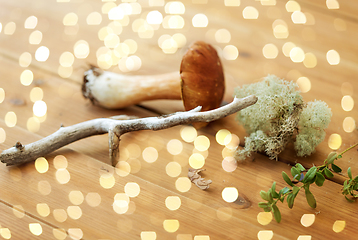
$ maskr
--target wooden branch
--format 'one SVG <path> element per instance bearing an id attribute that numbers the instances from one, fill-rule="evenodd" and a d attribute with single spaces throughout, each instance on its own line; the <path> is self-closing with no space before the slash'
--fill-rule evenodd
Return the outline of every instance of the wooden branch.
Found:
<path id="1" fill-rule="evenodd" d="M 57 131 L 50 135 L 38 141 L 25 145 L 18 142 L 13 147 L 3 151 L 0 155 L 0 161 L 8 165 L 17 165 L 36 160 L 38 158 L 46 155 L 64 146 L 81 139 L 96 135 L 109 133 L 109 152 L 112 163 L 115 166 L 118 160 L 119 154 L 119 139 L 122 134 L 129 132 L 143 130 L 159 130 L 169 128 L 178 125 L 196 122 L 210 122 L 227 116 L 243 109 L 256 103 L 257 97 L 252 95 L 241 99 L 236 98 L 230 103 L 222 107 L 212 110 L 204 112 L 200 112 L 201 106 L 186 112 L 179 112 L 166 116 L 142 118 L 133 119 L 124 117 L 102 118 L 90 120 L 67 127 L 62 127 Z"/>

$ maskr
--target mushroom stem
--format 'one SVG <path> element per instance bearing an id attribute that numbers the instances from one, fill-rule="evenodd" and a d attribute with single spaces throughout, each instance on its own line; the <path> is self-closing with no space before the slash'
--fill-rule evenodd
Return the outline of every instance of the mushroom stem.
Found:
<path id="1" fill-rule="evenodd" d="M 111 109 L 123 108 L 135 104 L 137 104 L 142 101 L 158 99 L 164 99 L 181 100 L 181 85 L 180 72 L 176 72 L 154 75 L 124 75 L 107 71 L 103 71 L 95 67 L 93 67 L 84 73 L 84 81 L 82 87 L 82 92 L 85 98 L 89 98 L 94 103 L 106 108 Z"/>

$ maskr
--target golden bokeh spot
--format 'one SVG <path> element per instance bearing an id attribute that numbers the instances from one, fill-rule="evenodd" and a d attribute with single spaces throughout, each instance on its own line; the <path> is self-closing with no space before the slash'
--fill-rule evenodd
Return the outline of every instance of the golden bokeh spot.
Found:
<path id="1" fill-rule="evenodd" d="M 11 236 L 11 231 L 7 228 L 0 228 L 0 236 L 5 239 L 11 239 L 12 235 Z"/>
<path id="2" fill-rule="evenodd" d="M 127 145 L 126 148 L 129 154 L 129 157 L 132 158 L 136 158 L 140 157 L 141 153 L 141 149 L 139 145 L 134 143 L 131 143 Z M 150 149 L 147 151 L 151 151 L 154 149 Z"/>
<path id="3" fill-rule="evenodd" d="M 79 228 L 69 228 L 68 231 L 68 235 L 74 240 L 79 240 L 83 238 L 83 231 Z"/>
<path id="4" fill-rule="evenodd" d="M 165 204 L 168 209 L 173 211 L 179 209 L 181 205 L 181 201 L 180 197 L 176 196 L 168 196 L 165 200 Z"/>
<path id="5" fill-rule="evenodd" d="M 199 153 L 193 153 L 189 158 L 189 163 L 190 167 L 194 168 L 195 169 L 199 169 L 203 167 L 205 163 L 205 159 L 203 155 Z"/>
<path id="6" fill-rule="evenodd" d="M 293 63 L 294 62 L 296 63 L 303 62 L 304 58 L 305 58 L 305 54 L 303 50 L 299 47 L 295 47 L 293 48 L 292 48 L 289 55 Z"/>
<path id="7" fill-rule="evenodd" d="M 45 217 L 49 216 L 50 212 L 50 208 L 49 208 L 48 204 L 44 203 L 38 203 L 36 206 L 36 208 L 37 212 L 40 216 Z"/>
<path id="8" fill-rule="evenodd" d="M 185 23 L 185 22 L 184 18 L 178 15 L 166 15 L 163 20 L 162 25 L 164 29 L 182 29 L 184 27 Z"/>
<path id="9" fill-rule="evenodd" d="M 72 66 L 66 67 L 60 65 L 58 68 L 58 75 L 63 78 L 68 78 L 72 75 L 73 71 L 73 67 Z M 60 90 L 59 91 L 60 93 Z"/>
<path id="10" fill-rule="evenodd" d="M 151 163 L 155 162 L 158 158 L 158 153 L 157 149 L 156 149 L 153 147 L 148 147 L 143 150 L 142 155 L 143 158 L 146 162 Z"/>
<path id="11" fill-rule="evenodd" d="M 29 229 L 32 234 L 36 236 L 37 236 L 41 235 L 43 231 L 42 226 L 38 223 L 30 223 L 29 225 Z"/>
<path id="12" fill-rule="evenodd" d="M 51 192 L 52 188 L 49 182 L 45 180 L 41 180 L 43 181 L 39 181 L 38 184 L 38 191 L 43 195 L 49 195 Z"/>
<path id="13" fill-rule="evenodd" d="M 165 220 L 164 220 L 163 224 L 163 228 L 168 232 L 172 233 L 177 231 L 178 230 L 180 225 L 178 220 L 174 219 L 167 219 Z"/>
<path id="14" fill-rule="evenodd" d="M 303 226 L 306 227 L 310 227 L 315 221 L 315 214 L 303 214 L 300 221 Z"/>
<path id="15" fill-rule="evenodd" d="M 141 161 L 138 161 L 140 160 L 133 158 L 129 158 L 127 162 L 130 164 L 131 172 L 132 173 L 134 174 L 139 172 L 141 168 Z"/>
<path id="16" fill-rule="evenodd" d="M 166 2 L 164 9 L 165 9 L 165 13 L 170 14 L 184 14 L 185 12 L 185 6 L 182 2 L 178 1 L 171 1 L 167 3 Z"/>
<path id="17" fill-rule="evenodd" d="M 231 156 L 227 156 L 229 157 L 225 157 L 222 162 L 222 168 L 227 172 L 232 172 L 236 170 L 237 166 L 237 162 L 235 158 Z"/>
<path id="18" fill-rule="evenodd" d="M 68 166 L 68 162 L 66 157 L 62 155 L 56 155 L 54 159 L 53 160 L 53 164 L 56 169 L 66 169 Z"/>
<path id="19" fill-rule="evenodd" d="M 303 93 L 308 93 L 306 92 L 310 91 L 311 87 L 311 81 L 306 77 L 299 77 L 297 81 L 298 82 L 296 82 L 299 87 L 299 90 Z"/>
<path id="20" fill-rule="evenodd" d="M 215 33 L 215 40 L 219 43 L 226 43 L 230 42 L 231 38 L 231 34 L 229 30 L 225 29 L 218 29 Z"/>
<path id="21" fill-rule="evenodd" d="M 88 42 L 84 40 L 80 40 L 76 42 L 74 46 L 74 54 L 76 58 L 81 59 L 85 59 L 89 54 L 90 50 Z"/>
<path id="22" fill-rule="evenodd" d="M 285 6 L 288 13 L 289 12 L 301 11 L 301 7 L 300 7 L 299 3 L 293 0 L 289 0 L 286 4 Z"/>
<path id="23" fill-rule="evenodd" d="M 64 67 L 69 67 L 73 65 L 75 59 L 74 55 L 70 52 L 63 52 L 60 57 L 59 60 L 60 65 Z"/>
<path id="24" fill-rule="evenodd" d="M 222 156 L 224 160 L 226 157 L 233 157 L 236 151 L 236 148 L 232 148 L 224 147 L 222 151 Z"/>
<path id="25" fill-rule="evenodd" d="M 20 78 L 20 80 L 21 84 L 25 86 L 29 86 L 32 82 L 34 78 L 33 72 L 30 70 L 25 70 L 21 73 Z"/>
<path id="26" fill-rule="evenodd" d="M 23 218 L 25 215 L 25 211 L 23 207 L 21 206 L 23 205 L 14 205 L 12 211 L 13 209 L 13 214 L 18 218 Z"/>
<path id="27" fill-rule="evenodd" d="M 335 18 L 334 21 L 334 26 L 337 31 L 346 31 L 347 29 L 346 21 L 340 18 Z"/>
<path id="28" fill-rule="evenodd" d="M 124 188 L 124 191 L 126 195 L 133 198 L 133 197 L 137 197 L 139 195 L 140 191 L 140 187 L 138 183 L 134 182 L 130 182 L 126 183 L 126 184 Z"/>
<path id="29" fill-rule="evenodd" d="M 10 22 L 6 24 L 4 28 L 4 34 L 7 35 L 13 35 L 16 29 L 16 24 L 14 22 Z"/>
<path id="30" fill-rule="evenodd" d="M 196 235 L 195 237 L 194 235 L 194 240 L 210 240 L 210 237 L 207 235 Z"/>
<path id="31" fill-rule="evenodd" d="M 257 220 L 259 224 L 263 225 L 267 225 L 272 221 L 273 217 L 271 212 L 260 212 L 257 216 Z"/>
<path id="32" fill-rule="evenodd" d="M 235 134 L 229 134 L 231 135 L 227 135 L 224 140 L 225 146 L 227 148 L 234 150 L 239 146 L 240 142 L 240 138 Z"/>
<path id="33" fill-rule="evenodd" d="M 119 36 L 113 33 L 111 33 L 107 35 L 104 39 L 104 45 L 108 48 L 112 48 L 112 49 L 116 48 L 119 44 L 120 43 L 120 39 Z"/>
<path id="34" fill-rule="evenodd" d="M 89 25 L 97 25 L 101 24 L 102 20 L 102 15 L 98 12 L 92 12 L 87 16 L 86 21 L 86 23 Z"/>
<path id="35" fill-rule="evenodd" d="M 22 67 L 27 67 L 31 64 L 32 60 L 32 56 L 29 52 L 25 52 L 21 54 L 19 58 L 19 65 Z"/>
<path id="36" fill-rule="evenodd" d="M 177 155 L 181 153 L 183 149 L 183 145 L 181 141 L 177 139 L 171 139 L 167 144 L 167 150 L 170 154 L 175 155 Z"/>
<path id="37" fill-rule="evenodd" d="M 343 95 L 341 102 L 341 106 L 344 111 L 351 111 L 353 109 L 354 105 L 354 100 L 351 96 L 347 95 L 345 95 L 344 97 Z"/>
<path id="38" fill-rule="evenodd" d="M 35 55 L 35 59 L 39 62 L 44 62 L 48 59 L 50 54 L 50 50 L 45 46 L 41 46 L 36 50 Z"/>
<path id="39" fill-rule="evenodd" d="M 32 102 L 41 101 L 43 98 L 44 93 L 43 92 L 42 88 L 38 87 L 35 87 L 31 89 L 30 94 L 30 99 Z"/>
<path id="40" fill-rule="evenodd" d="M 71 203 L 75 205 L 79 205 L 83 203 L 84 199 L 84 196 L 82 192 L 77 190 L 72 190 L 69 194 L 69 199 Z"/>
<path id="41" fill-rule="evenodd" d="M 344 230 L 344 229 L 346 225 L 346 221 L 342 220 L 336 220 L 334 223 L 332 228 L 334 232 L 338 233 Z"/>
<path id="42" fill-rule="evenodd" d="M 291 42 L 287 42 L 283 44 L 282 50 L 283 54 L 287 57 L 290 57 L 290 53 L 292 49 L 296 47 L 297 46 L 293 43 Z"/>
<path id="43" fill-rule="evenodd" d="M 37 26 L 38 20 L 36 16 L 31 16 L 29 17 L 25 20 L 25 21 L 24 25 L 25 29 L 33 29 Z"/>
<path id="44" fill-rule="evenodd" d="M 4 129 L 2 128 L 0 128 L 0 143 L 4 143 L 6 139 L 6 133 Z"/>
<path id="45" fill-rule="evenodd" d="M 327 52 L 326 57 L 327 60 L 330 65 L 338 65 L 340 62 L 340 56 L 338 52 L 337 51 L 332 49 Z"/>
<path id="46" fill-rule="evenodd" d="M 101 186 L 102 187 L 106 189 L 108 189 L 112 188 L 115 184 L 115 179 L 113 175 L 111 174 L 102 174 L 100 177 L 99 181 Z"/>
<path id="47" fill-rule="evenodd" d="M 129 201 L 124 200 L 120 199 L 121 200 L 115 200 L 113 203 L 113 210 L 118 214 L 123 214 L 127 213 L 127 212 L 129 209 Z"/>
<path id="48" fill-rule="evenodd" d="M 243 14 L 243 18 L 246 19 L 257 19 L 259 16 L 259 12 L 256 8 L 251 6 L 246 6 L 248 7 L 245 7 L 242 13 Z"/>
<path id="49" fill-rule="evenodd" d="M 68 26 L 72 26 L 76 25 L 78 21 L 78 17 L 76 13 L 72 12 L 68 13 L 64 16 L 63 21 L 63 25 Z"/>
<path id="50" fill-rule="evenodd" d="M 339 149 L 342 143 L 342 139 L 340 135 L 335 133 L 333 134 L 331 134 L 328 140 L 328 145 L 332 150 L 336 150 Z"/>
<path id="51" fill-rule="evenodd" d="M 234 6 L 235 7 L 240 6 L 240 0 L 224 0 L 224 5 L 227 6 Z"/>
<path id="52" fill-rule="evenodd" d="M 29 43 L 33 45 L 35 45 L 40 44 L 40 43 L 42 40 L 43 36 L 42 32 L 41 32 L 37 30 L 33 32 L 32 32 L 29 37 Z"/>
<path id="53" fill-rule="evenodd" d="M 311 240 L 312 238 L 312 236 L 308 235 L 301 235 L 296 239 L 299 240 Z"/>
<path id="54" fill-rule="evenodd" d="M 90 192 L 86 195 L 85 199 L 88 205 L 92 207 L 96 207 L 100 205 L 101 201 L 101 197 L 100 194 L 99 194 L 95 192 Z"/>
<path id="55" fill-rule="evenodd" d="M 177 162 L 169 162 L 166 166 L 166 172 L 168 176 L 173 177 L 177 177 L 181 174 L 182 170 L 182 169 L 181 165 Z"/>
<path id="56" fill-rule="evenodd" d="M 354 131 L 356 129 L 356 125 L 355 120 L 351 117 L 346 117 L 343 121 L 343 129 L 344 131 L 349 133 Z"/>
<path id="57" fill-rule="evenodd" d="M 192 19 L 192 25 L 195 27 L 202 28 L 207 27 L 207 26 L 209 22 L 208 18 L 205 14 L 201 13 L 199 13 L 195 15 L 194 16 Z"/>
<path id="58" fill-rule="evenodd" d="M 67 236 L 66 230 L 61 228 L 54 228 L 53 231 L 53 236 L 58 240 L 65 240 Z"/>
<path id="59" fill-rule="evenodd" d="M 229 143 L 230 142 L 232 138 L 231 133 L 229 130 L 225 129 L 222 129 L 218 131 L 215 136 L 217 143 L 221 145 L 225 145 Z"/>
<path id="60" fill-rule="evenodd" d="M 277 57 L 278 53 L 278 49 L 275 44 L 269 43 L 264 46 L 262 51 L 265 58 L 270 59 L 275 59 Z"/>
<path id="61" fill-rule="evenodd" d="M 234 187 L 225 187 L 222 192 L 222 197 L 224 201 L 229 202 L 235 202 L 237 199 L 239 195 L 239 194 L 238 190 Z"/>
<path id="62" fill-rule="evenodd" d="M 291 15 L 291 19 L 294 24 L 305 24 L 307 20 L 306 17 L 306 16 L 303 12 L 299 11 L 294 11 Z"/>
<path id="63" fill-rule="evenodd" d="M 188 192 L 190 190 L 191 186 L 191 180 L 190 182 L 189 178 L 185 177 L 180 177 L 176 180 L 175 185 L 176 189 L 181 192 Z"/>
<path id="64" fill-rule="evenodd" d="M 233 212 L 232 213 L 232 208 L 230 207 L 222 207 L 217 209 L 216 214 L 219 220 L 224 221 L 230 220 L 232 216 Z"/>
<path id="65" fill-rule="evenodd" d="M 339 2 L 336 0 L 326 0 L 326 5 L 328 9 L 339 9 L 340 5 L 339 7 Z"/>
<path id="66" fill-rule="evenodd" d="M 61 184 L 65 184 L 69 182 L 70 180 L 70 174 L 67 169 L 58 169 L 56 172 L 55 176 L 57 181 Z"/>
<path id="67" fill-rule="evenodd" d="M 236 46 L 232 45 L 228 45 L 226 46 L 225 46 L 222 53 L 224 58 L 227 60 L 236 60 L 238 58 L 239 54 L 239 52 Z"/>
<path id="68" fill-rule="evenodd" d="M 259 240 L 271 240 L 273 238 L 273 234 L 274 235 L 272 230 L 263 230 L 259 231 L 257 235 L 258 239 Z"/>
<path id="69" fill-rule="evenodd" d="M 37 117 L 42 117 L 46 115 L 47 111 L 47 105 L 44 101 L 40 100 L 42 101 L 36 101 L 33 106 L 33 114 Z"/>
<path id="70" fill-rule="evenodd" d="M 49 167 L 48 161 L 44 157 L 40 157 L 35 160 L 35 169 L 40 173 L 46 173 L 48 171 Z"/>
<path id="71" fill-rule="evenodd" d="M 163 16 L 159 11 L 155 10 L 151 11 L 147 14 L 146 19 L 146 20 L 148 24 L 152 24 L 156 25 L 157 24 L 161 24 L 163 21 Z"/>
<path id="72" fill-rule="evenodd" d="M 127 39 L 123 42 L 122 46 L 127 46 L 128 48 L 128 54 L 133 54 L 137 51 L 138 47 L 138 45 L 136 41 L 132 39 Z"/>
<path id="73" fill-rule="evenodd" d="M 204 151 L 208 150 L 210 146 L 210 142 L 209 138 L 203 135 L 199 135 L 194 141 L 195 150 L 196 148 L 199 151 Z"/>
<path id="74" fill-rule="evenodd" d="M 140 235 L 141 236 L 141 240 L 155 240 L 157 239 L 157 235 L 156 232 L 152 231 L 142 231 Z"/>
<path id="75" fill-rule="evenodd" d="M 190 126 L 185 126 L 180 129 L 180 135 L 182 139 L 186 142 L 192 142 L 196 139 L 197 135 L 197 131 L 194 127 Z"/>
<path id="76" fill-rule="evenodd" d="M 118 175 L 122 177 L 128 176 L 131 171 L 131 167 L 129 163 L 125 161 L 119 161 L 116 166 L 115 169 L 115 170 L 117 174 Z"/>
<path id="77" fill-rule="evenodd" d="M 6 126 L 9 127 L 14 127 L 16 125 L 17 121 L 17 116 L 14 112 L 10 111 L 11 112 L 7 112 L 4 119 L 5 121 Z"/>
<path id="78" fill-rule="evenodd" d="M 56 221 L 60 222 L 64 222 L 66 221 L 68 216 L 67 217 L 67 212 L 63 209 L 54 209 L 53 212 L 53 217 L 54 217 Z"/>
<path id="79" fill-rule="evenodd" d="M 69 206 L 67 209 L 67 213 L 69 217 L 75 220 L 79 219 L 82 215 L 82 209 L 78 206 Z"/>
<path id="80" fill-rule="evenodd" d="M 304 67 L 310 68 L 314 68 L 317 64 L 317 60 L 316 56 L 312 53 L 306 53 L 305 56 L 303 63 L 306 66 Z"/>

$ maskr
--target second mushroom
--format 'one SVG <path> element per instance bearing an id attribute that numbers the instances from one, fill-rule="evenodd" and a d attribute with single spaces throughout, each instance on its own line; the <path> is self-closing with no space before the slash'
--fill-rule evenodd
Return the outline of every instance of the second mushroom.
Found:
<path id="1" fill-rule="evenodd" d="M 90 99 L 92 103 L 97 104 L 105 108 L 114 109 L 122 108 L 139 103 L 143 101 L 159 99 L 169 99 L 178 100 L 182 98 L 185 110 L 190 110 L 198 106 L 202 106 L 202 111 L 208 111 L 219 107 L 222 101 L 225 90 L 225 83 L 222 65 L 217 53 L 215 49 L 210 45 L 202 41 L 197 41 L 192 44 L 184 55 L 181 62 L 180 72 L 174 72 L 157 75 L 125 75 L 101 70 L 94 67 L 85 72 L 82 90 L 84 97 Z M 207 123 L 193 123 L 196 128 L 204 127 Z"/>

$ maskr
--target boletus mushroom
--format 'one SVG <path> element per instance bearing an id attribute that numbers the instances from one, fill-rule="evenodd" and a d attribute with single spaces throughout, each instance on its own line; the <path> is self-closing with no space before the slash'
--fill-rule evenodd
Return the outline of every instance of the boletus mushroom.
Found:
<path id="1" fill-rule="evenodd" d="M 202 41 L 197 41 L 192 44 L 184 55 L 181 62 L 180 72 L 174 72 L 157 75 L 125 75 L 107 71 L 103 71 L 98 68 L 94 67 L 85 72 L 82 88 L 83 97 L 90 99 L 93 103 L 109 109 L 115 109 L 122 108 L 139 103 L 143 101 L 159 99 L 171 99 L 175 100 L 182 99 L 186 111 L 190 110 L 198 106 L 202 106 L 202 111 L 212 110 L 219 107 L 222 101 L 225 90 L 225 83 L 222 65 L 219 57 L 215 49 L 210 45 Z M 207 123 L 193 123 L 196 128 L 204 127 Z"/>

